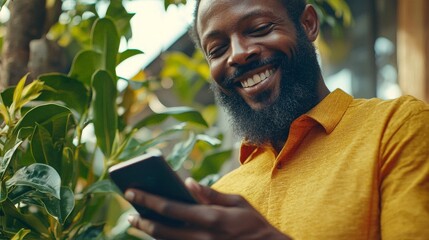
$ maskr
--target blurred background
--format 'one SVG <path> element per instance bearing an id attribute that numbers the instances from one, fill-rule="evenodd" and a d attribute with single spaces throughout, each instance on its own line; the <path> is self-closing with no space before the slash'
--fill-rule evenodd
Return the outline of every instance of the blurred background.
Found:
<path id="1" fill-rule="evenodd" d="M 419 98 L 427 100 L 427 83 L 428 74 L 426 69 L 428 56 L 427 29 L 428 18 L 424 13 L 428 7 L 427 1 L 421 0 L 312 0 L 308 2 L 321 6 L 322 26 L 322 40 L 317 44 L 321 54 L 321 60 L 326 80 L 331 89 L 339 87 L 357 97 L 372 97 L 391 98 L 410 93 Z M 124 0 L 123 4 L 127 12 L 134 15 L 130 19 L 132 34 L 122 41 L 121 48 L 134 48 L 143 50 L 144 54 L 124 62 L 117 68 L 121 76 L 131 77 L 143 68 L 149 76 L 158 75 L 163 65 L 162 56 L 171 51 L 180 51 L 192 57 L 194 49 L 192 43 L 186 33 L 189 26 L 192 22 L 194 0 L 182 1 L 170 1 L 185 4 L 171 5 L 165 10 L 166 1 L 158 0 Z M 71 39 L 80 33 L 75 32 L 59 31 L 54 19 L 58 19 L 59 24 L 79 25 L 94 14 L 90 11 L 97 11 L 99 16 L 104 16 L 110 1 L 80 0 L 46 1 L 36 0 L 32 9 L 39 8 L 45 2 L 52 9 L 61 7 L 63 9 L 39 14 L 51 18 L 51 23 L 39 23 L 43 28 L 39 34 L 58 41 L 61 46 L 69 46 Z M 0 14 L 0 22 L 5 23 L 11 14 L 7 8 L 3 8 Z M 2 78 L 3 87 L 7 85 L 6 79 L 7 66 L 3 59 Z M 3 25 L 0 30 L 1 44 L 7 31 Z M 6 45 L 3 49 L 3 56 L 8 52 Z M 12 78 L 7 79 L 12 83 L 17 81 Z M 32 18 L 39 11 L 33 11 Z M 59 37 L 61 33 L 68 35 Z M 54 30 L 48 27 L 54 25 Z"/>
<path id="2" fill-rule="evenodd" d="M 149 151 L 160 151 L 182 177 L 191 176 L 202 183 L 209 185 L 219 177 L 237 166 L 237 149 L 240 141 L 231 132 L 224 112 L 216 106 L 209 87 L 210 73 L 203 54 L 195 47 L 187 31 L 193 22 L 194 0 L 0 0 L 0 98 L 0 114 L 3 120 L 0 129 L 0 153 L 2 168 L 0 172 L 0 239 L 22 239 L 26 235 L 38 239 L 133 239 L 142 234 L 130 229 L 126 217 L 133 210 L 109 181 L 106 171 L 109 166 Z M 374 98 L 391 99 L 408 93 L 429 103 L 429 0 L 306 0 L 315 6 L 321 22 L 321 32 L 316 44 L 324 77 L 330 91 L 340 88 L 357 98 Z M 49 169 L 50 180 L 37 178 L 43 184 L 35 185 L 31 178 L 20 172 L 23 167 L 32 166 Z M 57 192 L 50 193 L 42 186 L 51 184 L 54 177 L 59 181 Z"/>

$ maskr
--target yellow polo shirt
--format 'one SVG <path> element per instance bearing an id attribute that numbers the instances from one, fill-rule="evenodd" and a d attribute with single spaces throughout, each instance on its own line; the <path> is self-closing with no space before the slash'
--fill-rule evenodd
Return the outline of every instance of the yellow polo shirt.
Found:
<path id="1" fill-rule="evenodd" d="M 241 166 L 220 179 L 213 187 L 222 192 L 238 194 L 243 196 L 275 226 L 283 232 L 296 239 L 429 239 L 429 106 L 409 96 L 387 101 L 376 99 L 355 99 L 341 90 L 335 90 L 314 108 L 294 121 L 291 126 L 289 137 L 279 154 L 270 145 L 257 147 L 243 143 L 240 150 L 240 158 Z"/>

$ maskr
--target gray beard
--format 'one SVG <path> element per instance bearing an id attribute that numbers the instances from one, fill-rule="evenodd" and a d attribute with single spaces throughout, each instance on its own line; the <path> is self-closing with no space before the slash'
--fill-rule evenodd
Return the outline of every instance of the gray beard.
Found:
<path id="1" fill-rule="evenodd" d="M 229 115 L 229 120 L 235 134 L 243 138 L 248 142 L 258 145 L 271 142 L 286 141 L 291 123 L 300 116 L 308 111 L 318 103 L 317 86 L 320 76 L 320 70 L 315 49 L 312 43 L 308 41 L 305 34 L 302 29 L 298 29 L 296 54 L 289 59 L 286 55 L 281 56 L 279 67 L 282 77 L 280 86 L 281 90 L 279 96 L 273 104 L 260 110 L 253 110 L 242 98 L 236 91 L 231 91 L 230 95 L 225 94 L 216 83 L 212 83 L 212 89 L 214 92 L 217 103 L 223 107 Z"/>

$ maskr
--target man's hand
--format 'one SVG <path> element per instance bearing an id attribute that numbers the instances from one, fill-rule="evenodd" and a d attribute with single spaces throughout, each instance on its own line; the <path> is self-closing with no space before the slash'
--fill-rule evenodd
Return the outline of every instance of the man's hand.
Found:
<path id="1" fill-rule="evenodd" d="M 124 194 L 128 201 L 147 207 L 163 215 L 186 222 L 187 226 L 174 227 L 166 225 L 153 221 L 141 218 L 138 216 L 130 216 L 129 220 L 131 225 L 156 238 L 165 239 L 196 239 L 200 240 L 211 239 L 244 239 L 248 240 L 257 239 L 290 239 L 275 228 L 248 203 L 243 197 L 236 195 L 229 195 L 220 193 L 208 187 L 202 186 L 192 180 L 187 179 L 186 184 L 189 189 L 201 204 L 192 205 L 169 200 L 144 192 L 134 189 L 130 189 Z"/>

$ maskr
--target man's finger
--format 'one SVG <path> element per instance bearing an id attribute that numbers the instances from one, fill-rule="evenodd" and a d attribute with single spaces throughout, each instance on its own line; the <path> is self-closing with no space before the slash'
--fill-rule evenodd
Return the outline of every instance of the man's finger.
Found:
<path id="1" fill-rule="evenodd" d="M 135 215 L 130 215 L 128 220 L 132 226 L 141 230 L 147 234 L 153 237 L 159 239 L 185 239 L 189 240 L 196 239 L 209 239 L 204 236 L 210 233 L 192 230 L 186 227 L 177 228 L 168 226 L 152 221 L 145 219 Z"/>
<path id="2" fill-rule="evenodd" d="M 191 178 L 186 178 L 185 183 L 188 188 L 192 193 L 201 203 L 232 207 L 236 206 L 240 206 L 244 207 L 249 205 L 242 197 L 238 195 L 224 194 L 212 189 L 212 188 L 198 184 L 196 181 Z"/>
<path id="3" fill-rule="evenodd" d="M 148 193 L 135 189 L 130 189 L 126 192 L 125 196 L 127 200 L 136 204 L 144 206 L 162 215 L 170 218 L 179 220 L 196 226 L 200 226 L 205 228 L 209 228 L 218 221 L 219 214 L 222 214 L 219 208 L 207 205 L 199 204 L 188 204 L 170 200 Z"/>

